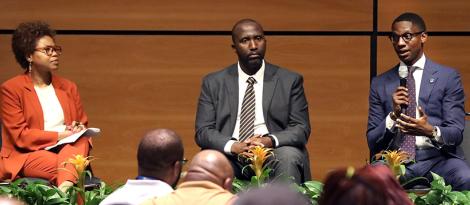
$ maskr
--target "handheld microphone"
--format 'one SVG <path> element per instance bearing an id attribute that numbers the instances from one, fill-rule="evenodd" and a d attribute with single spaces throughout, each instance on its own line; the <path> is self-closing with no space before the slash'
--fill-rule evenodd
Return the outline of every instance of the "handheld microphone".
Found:
<path id="1" fill-rule="evenodd" d="M 400 86 L 404 87 L 408 87 L 406 86 L 407 84 L 408 68 L 403 66 L 400 66 L 398 72 L 400 79 Z M 402 104 L 401 107 L 401 113 L 406 113 L 406 105 Z"/>

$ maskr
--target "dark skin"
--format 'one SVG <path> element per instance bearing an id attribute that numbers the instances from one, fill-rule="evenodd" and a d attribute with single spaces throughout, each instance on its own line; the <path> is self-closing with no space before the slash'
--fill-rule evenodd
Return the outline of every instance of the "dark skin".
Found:
<path id="1" fill-rule="evenodd" d="M 407 115 L 401 112 L 401 105 L 409 105 L 408 90 L 406 87 L 399 86 L 393 94 L 392 97 L 394 111 L 391 116 L 392 120 L 396 120 L 397 124 L 397 127 L 400 131 L 411 135 L 432 137 L 434 127 L 428 122 L 428 117 L 421 107 L 418 107 L 419 118 L 415 118 Z M 397 42 L 392 42 L 394 49 L 400 60 L 404 62 L 407 66 L 411 66 L 420 59 L 424 52 L 424 44 L 427 39 L 427 33 L 422 33 L 416 36 L 414 36 L 408 43 L 400 37 Z M 406 33 L 416 33 L 421 31 L 417 26 L 408 21 L 399 21 L 392 25 L 392 29 L 393 35 L 401 36 Z"/>
<path id="2" fill-rule="evenodd" d="M 232 47 L 237 55 L 241 68 L 246 74 L 251 75 L 256 74 L 262 65 L 266 49 L 266 41 L 263 29 L 258 23 L 251 21 L 243 21 L 235 25 L 232 31 L 232 36 L 233 42 Z M 256 146 L 273 147 L 270 137 L 263 137 L 259 135 L 255 135 L 243 142 L 235 142 L 230 149 L 233 154 L 246 154 L 251 147 Z"/>

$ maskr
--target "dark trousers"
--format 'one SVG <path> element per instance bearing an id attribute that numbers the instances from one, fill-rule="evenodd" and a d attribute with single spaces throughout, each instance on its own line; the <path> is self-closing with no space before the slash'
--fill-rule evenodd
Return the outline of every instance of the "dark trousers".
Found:
<path id="1" fill-rule="evenodd" d="M 410 164 L 406 166 L 406 170 L 405 179 L 411 179 L 415 177 L 425 177 L 432 181 L 432 176 L 430 172 L 433 172 L 444 178 L 446 183 L 452 186 L 453 190 L 470 190 L 470 168 L 468 164 L 462 159 L 456 158 L 447 154 L 443 153 L 436 149 L 428 149 L 424 150 L 417 150 L 416 155 L 416 162 Z"/>

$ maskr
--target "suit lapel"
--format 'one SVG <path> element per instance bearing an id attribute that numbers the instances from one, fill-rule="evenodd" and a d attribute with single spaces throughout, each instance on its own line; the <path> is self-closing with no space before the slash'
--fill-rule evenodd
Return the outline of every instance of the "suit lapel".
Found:
<path id="1" fill-rule="evenodd" d="M 423 106 L 423 110 L 429 99 L 430 95 L 431 92 L 438 79 L 438 75 L 437 77 L 438 72 L 434 65 L 435 65 L 431 60 L 427 59 L 425 64 L 421 81 L 420 89 L 419 94 L 419 106 Z"/>
<path id="2" fill-rule="evenodd" d="M 39 116 L 39 121 L 38 121 L 40 129 L 44 129 L 44 120 L 43 111 L 38 97 L 34 88 L 34 86 L 31 79 L 29 75 L 25 75 L 24 78 L 25 84 L 24 82 L 24 87 L 27 98 L 25 103 L 29 103 L 31 104 L 33 108 L 35 113 Z"/>
<path id="3" fill-rule="evenodd" d="M 231 126 L 233 126 L 232 131 L 235 126 L 236 120 L 238 113 L 238 98 L 239 93 L 238 76 L 238 69 L 237 64 L 235 64 L 230 67 L 228 71 L 228 75 L 225 78 L 225 87 L 226 91 L 224 92 L 228 93 L 228 100 L 230 104 L 230 112 Z"/>
<path id="4" fill-rule="evenodd" d="M 385 89 L 386 95 L 384 96 L 391 96 L 386 100 L 389 101 L 389 105 L 390 105 L 389 109 L 392 110 L 393 110 L 393 104 L 392 99 L 391 97 L 396 90 L 397 88 L 400 84 L 400 78 L 398 74 L 398 71 L 399 65 L 397 65 L 393 68 L 393 72 L 388 76 L 387 81 L 389 81 L 385 83 Z"/>
<path id="5" fill-rule="evenodd" d="M 275 89 L 278 79 L 276 75 L 277 67 L 274 66 L 268 63 L 266 63 L 263 84 L 263 113 L 265 121 L 265 122 L 269 121 L 267 119 L 267 115 L 268 109 L 270 106 Z"/>

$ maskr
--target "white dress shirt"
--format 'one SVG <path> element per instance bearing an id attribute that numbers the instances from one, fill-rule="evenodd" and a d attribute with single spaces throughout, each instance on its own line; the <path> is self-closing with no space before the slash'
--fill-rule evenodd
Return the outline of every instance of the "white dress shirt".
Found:
<path id="1" fill-rule="evenodd" d="M 419 103 L 419 94 L 422 77 L 426 60 L 426 58 L 424 54 L 423 54 L 421 58 L 416 62 L 412 66 L 415 67 L 415 72 L 414 70 L 413 75 L 415 82 L 416 105 L 416 116 L 413 117 L 417 118 L 420 117 L 418 107 L 420 106 Z M 425 136 L 416 136 L 416 147 L 419 148 L 434 147 L 434 146 L 429 138 Z M 397 128 L 395 127 L 396 123 L 396 122 L 391 119 L 390 115 L 387 115 L 386 122 L 386 128 L 393 132 L 397 132 Z M 436 141 L 442 144 L 441 134 L 439 129 L 436 125 L 437 133 Z M 407 67 L 407 66 L 404 62 L 400 61 L 399 69 L 402 67 Z"/>
<path id="2" fill-rule="evenodd" d="M 253 77 L 256 81 L 253 87 L 255 94 L 255 110 L 254 133 L 256 135 L 260 135 L 269 134 L 265 121 L 263 113 L 263 84 L 265 67 L 265 63 L 263 59 L 261 68 L 255 74 L 250 76 L 243 71 L 240 66 L 240 64 L 238 61 L 238 82 L 239 86 L 238 109 L 236 123 L 232 138 L 237 140 L 229 140 L 224 147 L 224 152 L 231 155 L 231 147 L 239 138 L 240 116 L 243 99 L 248 85 L 247 81 L 249 77 Z M 277 139 L 274 135 L 273 137 L 276 143 L 272 147 L 277 147 L 279 143 Z"/>

